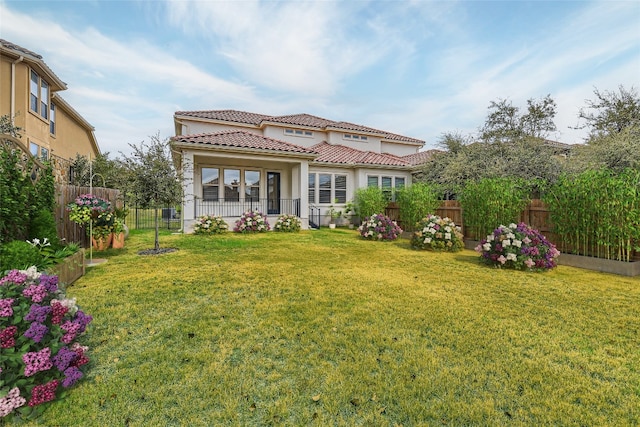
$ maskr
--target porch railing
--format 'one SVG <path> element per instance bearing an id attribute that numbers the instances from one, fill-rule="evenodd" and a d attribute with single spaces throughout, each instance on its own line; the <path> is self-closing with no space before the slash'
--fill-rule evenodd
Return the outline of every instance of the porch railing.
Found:
<path id="1" fill-rule="evenodd" d="M 321 214 L 320 208 L 317 207 L 313 205 L 309 206 L 309 227 L 312 228 L 316 229 L 320 228 Z"/>
<path id="2" fill-rule="evenodd" d="M 195 208 L 195 218 L 203 215 L 207 215 L 227 217 L 239 217 L 246 211 L 253 210 L 257 210 L 266 215 L 270 215 L 274 216 L 282 214 L 286 214 L 300 216 L 300 199 L 263 199 L 251 198 L 228 200 L 230 199 L 206 200 L 195 196 L 194 204 Z"/>

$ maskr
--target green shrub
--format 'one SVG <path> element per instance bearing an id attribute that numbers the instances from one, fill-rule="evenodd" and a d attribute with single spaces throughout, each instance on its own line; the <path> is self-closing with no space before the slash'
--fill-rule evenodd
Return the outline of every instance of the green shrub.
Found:
<path id="1" fill-rule="evenodd" d="M 485 178 L 477 182 L 469 182 L 464 188 L 460 196 L 460 202 L 463 212 L 463 223 L 469 237 L 479 239 L 491 233 L 500 225 L 520 222 L 518 217 L 529 201 L 530 187 L 522 179 L 514 178 Z"/>
<path id="2" fill-rule="evenodd" d="M 33 265 L 37 266 L 41 264 L 42 258 L 38 249 L 25 241 L 16 240 L 3 245 L 0 248 L 0 272 L 14 269 L 23 270 Z"/>
<path id="3" fill-rule="evenodd" d="M 365 188 L 358 188 L 355 193 L 354 203 L 356 211 L 361 218 L 371 217 L 376 214 L 383 213 L 388 203 L 388 201 L 382 190 L 377 187 L 369 187 Z"/>
<path id="4" fill-rule="evenodd" d="M 563 176 L 545 193 L 543 200 L 549 209 L 551 222 L 554 226 L 554 232 L 558 235 L 562 251 L 578 254 L 625 261 L 630 261 L 633 250 L 639 250 L 640 242 L 640 170 L 627 169 L 618 174 L 608 169 L 586 171 L 576 176 Z"/>
<path id="5" fill-rule="evenodd" d="M 430 214 L 434 213 L 440 204 L 434 187 L 426 183 L 416 183 L 412 185 L 398 190 L 396 194 L 396 201 L 399 207 L 402 224 L 405 231 L 413 231 L 416 223 Z"/>
<path id="6" fill-rule="evenodd" d="M 55 249 L 59 249 L 61 246 L 57 235 L 57 231 L 55 219 L 53 213 L 45 209 L 40 209 L 31 220 L 29 231 L 29 239 L 35 239 L 35 238 L 43 240 L 47 238 L 51 245 Z"/>

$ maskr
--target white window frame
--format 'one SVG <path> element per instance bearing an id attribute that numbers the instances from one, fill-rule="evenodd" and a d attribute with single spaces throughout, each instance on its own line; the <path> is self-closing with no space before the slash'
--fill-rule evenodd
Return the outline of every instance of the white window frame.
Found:
<path id="1" fill-rule="evenodd" d="M 39 115 L 44 121 L 49 121 L 51 86 L 34 70 L 30 68 L 29 79 L 29 91 L 30 95 L 29 100 L 29 110 L 34 113 Z M 33 104 L 32 97 L 36 97 L 35 104 L 35 110 Z M 32 87 L 35 83 L 37 87 Z M 46 92 L 44 97 L 42 92 Z M 32 80 L 35 76 L 36 81 Z"/>
<path id="2" fill-rule="evenodd" d="M 249 198 L 247 195 L 247 189 L 258 187 L 258 200 L 263 196 L 263 181 L 265 174 L 264 170 L 260 168 L 224 166 L 218 166 L 208 165 L 200 167 L 200 192 L 202 200 L 210 202 L 238 202 L 235 198 L 229 199 L 225 198 L 226 192 L 226 185 L 224 181 L 225 171 L 230 170 L 239 171 L 239 182 L 237 186 L 239 198 L 241 200 L 245 200 Z M 217 200 L 211 199 L 204 199 L 204 190 L 205 186 L 201 179 L 203 179 L 202 174 L 203 169 L 218 169 L 218 196 Z M 257 185 L 251 186 L 246 186 L 246 172 L 259 172 L 259 180 Z M 215 185 L 206 185 L 210 187 Z M 235 184 L 232 188 L 236 188 Z"/>
<path id="3" fill-rule="evenodd" d="M 284 134 L 288 136 L 302 137 L 311 138 L 313 137 L 313 132 L 311 131 L 306 130 L 289 128 L 285 128 L 283 131 Z"/>
<path id="4" fill-rule="evenodd" d="M 354 134 L 345 133 L 342 138 L 346 140 L 366 141 L 368 142 L 368 138 L 367 136 Z"/>
<path id="5" fill-rule="evenodd" d="M 340 201 L 340 204 L 347 202 L 348 180 L 348 174 L 343 173 L 325 172 L 310 172 L 309 175 L 314 175 L 314 186 L 311 185 L 311 179 L 309 179 L 308 192 L 309 196 L 308 201 L 310 204 L 327 205 L 332 205 L 337 198 L 336 196 L 337 192 L 344 192 L 344 202 Z M 327 188 L 320 188 L 320 175 L 326 175 L 330 176 L 330 195 L 329 202 L 320 202 L 320 191 L 327 191 Z M 345 184 L 344 188 L 336 189 L 336 177 L 345 177 Z"/>

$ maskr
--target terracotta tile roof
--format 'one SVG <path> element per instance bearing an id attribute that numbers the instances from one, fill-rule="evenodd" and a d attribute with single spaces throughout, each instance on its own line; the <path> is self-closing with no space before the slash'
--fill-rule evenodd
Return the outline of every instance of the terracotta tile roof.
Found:
<path id="1" fill-rule="evenodd" d="M 276 116 L 271 116 L 234 110 L 208 110 L 206 111 L 177 111 L 174 115 L 239 123 L 244 123 L 252 125 L 259 126 L 264 122 L 295 126 L 302 126 L 324 130 L 340 130 L 377 135 L 383 139 L 401 142 L 406 142 L 423 145 L 425 141 L 392 133 L 365 126 L 342 121 L 338 122 L 311 115 L 306 113 L 290 115 Z"/>
<path id="2" fill-rule="evenodd" d="M 411 166 L 408 162 L 399 157 L 393 155 L 377 153 L 369 151 L 363 151 L 341 145 L 332 145 L 325 142 L 323 142 L 310 147 L 320 154 L 314 161 L 320 163 L 327 163 L 351 165 L 366 165 L 389 166 L 397 166 L 403 167 Z"/>
<path id="3" fill-rule="evenodd" d="M 225 147 L 230 147 L 252 149 L 273 151 L 295 153 L 313 155 L 317 153 L 312 149 L 307 148 L 244 131 L 226 131 L 224 132 L 216 133 L 196 134 L 172 137 L 172 141 L 179 143 L 198 144 Z"/>
<path id="4" fill-rule="evenodd" d="M 265 115 L 234 110 L 206 110 L 201 111 L 179 111 L 175 112 L 175 116 L 186 116 L 190 117 L 224 121 L 249 124 L 258 126 L 263 120 L 270 118 L 266 115 Z"/>
<path id="5" fill-rule="evenodd" d="M 432 158 L 434 154 L 442 150 L 433 149 L 432 150 L 422 151 L 414 154 L 403 156 L 402 158 L 413 166 L 421 165 L 425 163 Z"/>

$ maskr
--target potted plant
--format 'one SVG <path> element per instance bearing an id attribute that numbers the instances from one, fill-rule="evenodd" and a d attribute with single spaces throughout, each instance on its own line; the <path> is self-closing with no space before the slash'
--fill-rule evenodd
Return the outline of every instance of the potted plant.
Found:
<path id="1" fill-rule="evenodd" d="M 112 229 L 112 225 L 101 225 L 99 226 L 93 226 L 92 231 L 92 235 L 91 237 L 93 246 L 96 250 L 101 251 L 107 249 L 111 244 L 113 236 Z"/>
<path id="2" fill-rule="evenodd" d="M 125 240 L 125 223 L 119 218 L 115 218 L 112 228 L 112 232 L 113 236 L 111 244 L 114 249 L 119 249 L 124 248 Z"/>
<path id="3" fill-rule="evenodd" d="M 354 221 L 355 217 L 358 217 L 358 214 L 356 210 L 356 205 L 351 201 L 350 201 L 346 203 L 344 212 L 344 216 L 348 223 L 348 228 L 353 229 L 354 227 Z"/>
<path id="4" fill-rule="evenodd" d="M 331 229 L 335 229 L 336 225 L 336 220 L 342 216 L 342 211 L 337 209 L 334 205 L 330 205 L 328 209 L 328 213 L 330 217 L 330 222 L 329 226 Z M 335 200 L 334 202 L 335 204 L 339 201 Z"/>

